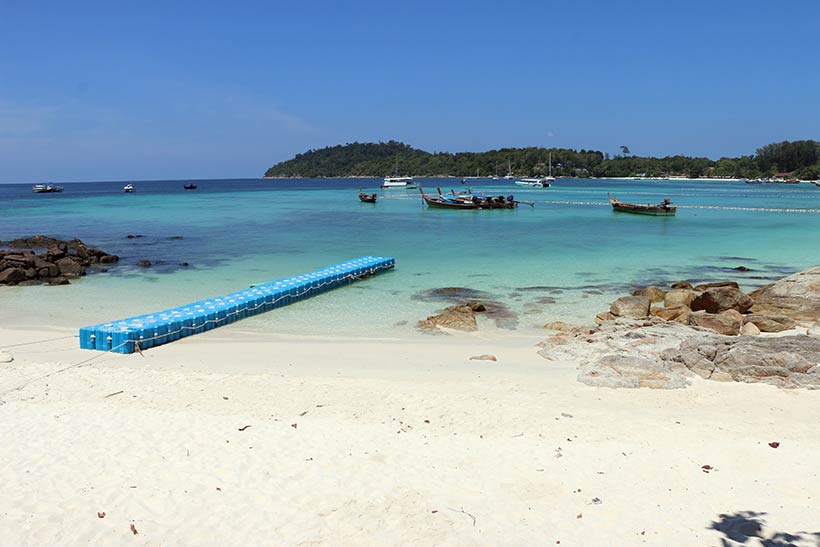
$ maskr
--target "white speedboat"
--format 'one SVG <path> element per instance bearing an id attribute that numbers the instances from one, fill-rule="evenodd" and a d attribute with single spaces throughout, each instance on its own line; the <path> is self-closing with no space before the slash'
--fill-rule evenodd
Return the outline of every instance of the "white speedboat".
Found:
<path id="1" fill-rule="evenodd" d="M 520 186 L 535 187 L 550 187 L 550 183 L 547 177 L 540 177 L 538 178 L 524 178 L 516 181 L 513 183 Z"/>
<path id="2" fill-rule="evenodd" d="M 418 185 L 414 182 L 412 177 L 388 177 L 384 179 L 381 188 L 418 188 Z"/>
<path id="3" fill-rule="evenodd" d="M 32 192 L 37 193 L 57 193 L 63 191 L 63 187 L 49 184 L 37 184 L 32 187 Z"/>
<path id="4" fill-rule="evenodd" d="M 132 193 L 136 190 L 135 189 L 133 185 L 129 183 L 130 184 L 127 184 L 123 187 L 123 191 L 126 193 Z"/>

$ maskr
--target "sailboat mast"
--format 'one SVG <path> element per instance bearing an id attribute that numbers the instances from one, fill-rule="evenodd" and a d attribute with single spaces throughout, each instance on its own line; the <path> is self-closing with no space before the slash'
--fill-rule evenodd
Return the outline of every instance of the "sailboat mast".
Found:
<path id="1" fill-rule="evenodd" d="M 551 153 L 549 153 L 549 174 L 550 178 L 552 176 L 551 171 Z"/>

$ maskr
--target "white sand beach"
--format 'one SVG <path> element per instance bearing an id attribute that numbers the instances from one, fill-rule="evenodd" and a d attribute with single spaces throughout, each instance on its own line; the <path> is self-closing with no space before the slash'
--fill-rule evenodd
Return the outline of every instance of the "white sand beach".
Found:
<path id="1" fill-rule="evenodd" d="M 127 357 L 80 350 L 71 330 L 0 330 L 0 345 L 14 360 L 0 365 L 0 468 L 0 545 L 482 545 L 687 546 L 758 545 L 729 542 L 725 515 L 751 511 L 767 524 L 763 533 L 815 531 L 820 527 L 820 392 L 695 379 L 689 388 L 674 390 L 592 388 L 576 381 L 575 363 L 539 357 L 536 337 L 467 334 L 423 337 L 417 340 L 300 338 L 250 333 L 237 324 Z M 497 361 L 470 361 L 470 355 L 495 354 Z M 7 346 L 62 336 L 69 338 L 38 344 Z M 87 364 L 65 368 L 93 357 Z"/>

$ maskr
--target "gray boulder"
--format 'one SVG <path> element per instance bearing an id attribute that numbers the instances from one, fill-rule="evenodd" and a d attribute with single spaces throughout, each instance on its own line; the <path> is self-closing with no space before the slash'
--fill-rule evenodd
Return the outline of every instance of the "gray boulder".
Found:
<path id="1" fill-rule="evenodd" d="M 682 364 L 695 373 L 707 379 L 727 380 L 750 383 L 766 383 L 786 388 L 803 387 L 820 387 L 820 339 L 805 335 L 761 338 L 748 336 L 740 337 L 718 337 L 707 340 L 696 336 L 683 341 L 676 350 L 668 350 L 662 353 L 663 360 Z"/>
<path id="2" fill-rule="evenodd" d="M 577 378 L 580 382 L 594 387 L 628 388 L 676 389 L 686 387 L 689 383 L 687 376 L 687 370 L 679 363 L 672 361 L 666 361 L 625 354 L 609 354 L 592 363 L 583 364 L 579 366 Z"/>

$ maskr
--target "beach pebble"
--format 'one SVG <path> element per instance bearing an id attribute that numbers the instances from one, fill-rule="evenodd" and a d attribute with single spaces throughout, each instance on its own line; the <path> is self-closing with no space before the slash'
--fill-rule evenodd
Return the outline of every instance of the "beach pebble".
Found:
<path id="1" fill-rule="evenodd" d="M 13 356 L 9 353 L 2 351 L 0 351 L 0 363 L 8 363 L 13 361 Z"/>
<path id="2" fill-rule="evenodd" d="M 476 356 L 472 356 L 468 359 L 473 360 L 484 360 L 497 361 L 497 360 L 496 356 L 488 354 L 484 354 Z"/>

